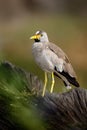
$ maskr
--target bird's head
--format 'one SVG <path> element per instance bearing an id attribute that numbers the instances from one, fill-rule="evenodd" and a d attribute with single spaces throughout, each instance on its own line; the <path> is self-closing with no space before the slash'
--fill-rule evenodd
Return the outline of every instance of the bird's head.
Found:
<path id="1" fill-rule="evenodd" d="M 42 31 L 38 31 L 34 34 L 36 35 L 34 35 L 29 38 L 35 40 L 35 42 L 49 42 L 48 37 L 46 32 Z"/>

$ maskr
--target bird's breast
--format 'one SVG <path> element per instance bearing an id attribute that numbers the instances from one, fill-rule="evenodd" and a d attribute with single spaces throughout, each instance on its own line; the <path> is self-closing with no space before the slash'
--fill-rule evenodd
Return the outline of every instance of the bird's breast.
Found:
<path id="1" fill-rule="evenodd" d="M 32 45 L 32 53 L 35 59 L 37 59 L 37 57 L 39 57 L 41 55 L 44 48 L 43 44 L 41 43 L 37 43 L 39 42 L 35 43 Z"/>
<path id="2" fill-rule="evenodd" d="M 47 48 L 43 45 L 39 43 L 37 44 L 35 43 L 32 47 L 32 52 L 35 60 L 38 65 L 45 71 L 49 72 L 53 71 L 54 67 L 52 63 L 51 62 L 50 58 L 49 57 L 49 51 L 47 51 Z"/>

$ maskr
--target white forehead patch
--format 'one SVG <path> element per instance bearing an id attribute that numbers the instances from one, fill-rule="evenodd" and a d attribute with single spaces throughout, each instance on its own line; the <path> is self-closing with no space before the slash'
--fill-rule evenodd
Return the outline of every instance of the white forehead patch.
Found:
<path id="1" fill-rule="evenodd" d="M 37 31 L 36 34 L 39 34 L 40 32 L 41 31 Z"/>

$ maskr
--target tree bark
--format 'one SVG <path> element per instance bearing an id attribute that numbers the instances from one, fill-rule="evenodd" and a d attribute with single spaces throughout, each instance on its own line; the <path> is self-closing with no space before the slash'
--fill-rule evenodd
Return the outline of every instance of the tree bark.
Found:
<path id="1" fill-rule="evenodd" d="M 37 120 L 41 120 L 35 127 L 36 129 L 45 130 L 86 130 L 87 128 L 87 90 L 82 88 L 76 88 L 71 90 L 71 91 L 59 94 L 60 93 L 55 93 L 51 94 L 47 92 L 46 93 L 44 97 L 41 96 L 43 84 L 42 84 L 41 80 L 39 80 L 37 76 L 35 76 L 16 66 L 15 66 L 8 62 L 4 62 L 0 64 L 0 130 L 11 130 L 15 129 L 22 130 L 33 130 L 34 128 L 35 119 Z M 28 116 L 28 112 L 26 116 L 26 111 L 24 111 L 24 115 L 22 112 L 21 114 L 21 110 L 25 110 L 25 108 L 32 114 Z M 34 118 L 32 118 L 32 122 L 33 120 L 34 122 L 32 126 L 31 118 L 33 114 Z M 26 124 L 27 123 L 26 118 L 30 118 L 28 120 L 29 125 Z M 38 113 L 35 116 L 34 113 Z M 23 123 L 24 121 L 26 121 L 24 125 Z M 24 120 L 21 119 L 24 118 Z M 11 87 L 14 86 L 13 88 Z M 40 125 L 38 124 L 41 123 Z"/>

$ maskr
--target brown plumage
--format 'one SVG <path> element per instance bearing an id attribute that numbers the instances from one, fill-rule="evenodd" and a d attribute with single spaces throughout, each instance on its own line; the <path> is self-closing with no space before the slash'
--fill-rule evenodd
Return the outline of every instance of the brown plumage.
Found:
<path id="1" fill-rule="evenodd" d="M 61 48 L 50 42 L 48 45 L 49 49 L 55 53 L 58 57 L 64 60 L 63 69 L 63 71 L 61 72 L 58 72 L 56 66 L 55 67 L 55 71 L 57 72 L 54 72 L 55 75 L 61 78 L 62 77 L 58 75 L 60 74 L 57 73 L 59 73 L 63 76 L 66 77 L 66 78 L 69 82 L 77 87 L 79 87 L 80 86 L 78 82 L 76 80 L 77 77 L 75 72 L 67 56 L 63 51 Z M 68 85 L 66 84 L 65 84 L 66 86 Z"/>

